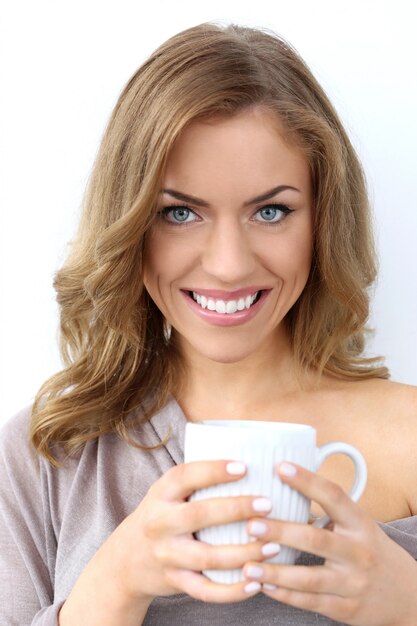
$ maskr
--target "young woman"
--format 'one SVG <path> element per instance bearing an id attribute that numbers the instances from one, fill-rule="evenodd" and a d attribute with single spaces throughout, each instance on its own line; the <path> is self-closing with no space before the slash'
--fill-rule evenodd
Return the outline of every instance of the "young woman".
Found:
<path id="1" fill-rule="evenodd" d="M 171 38 L 153 53 L 126 85 L 108 124 L 87 190 L 83 215 L 69 258 L 54 280 L 61 312 L 61 338 L 65 369 L 43 384 L 33 405 L 5 424 L 1 437 L 0 572 L 1 623 L 69 626 L 239 624 L 402 626 L 417 624 L 417 389 L 392 382 L 380 359 L 362 357 L 371 285 L 375 278 L 375 260 L 364 177 L 353 148 L 331 104 L 297 53 L 274 33 L 232 25 L 201 24 Z M 358 504 L 346 496 L 354 473 L 348 460 L 337 455 L 316 474 L 297 466 L 289 476 L 276 469 L 276 475 L 312 500 L 312 515 L 326 511 L 333 523 L 324 529 L 272 519 L 256 509 L 256 495 L 188 503 L 187 499 L 197 488 L 242 478 L 229 472 L 231 460 L 183 464 L 185 422 L 223 418 L 309 423 L 317 429 L 319 444 L 341 439 L 359 448 L 368 463 L 369 481 Z M 250 544 L 214 547 L 195 540 L 194 533 L 202 527 L 246 519 Z M 270 553 L 282 543 L 303 551 L 296 565 L 273 565 L 264 554 L 266 543 Z M 243 567 L 245 582 L 229 585 L 213 583 L 200 572 L 205 569 L 226 569 Z"/>

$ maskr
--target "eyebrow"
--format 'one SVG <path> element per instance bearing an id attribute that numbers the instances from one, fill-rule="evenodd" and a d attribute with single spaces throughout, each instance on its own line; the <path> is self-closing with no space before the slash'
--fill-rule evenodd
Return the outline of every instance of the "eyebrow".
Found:
<path id="1" fill-rule="evenodd" d="M 160 190 L 160 193 L 166 193 L 181 201 L 190 203 L 199 206 L 208 208 L 210 207 L 209 203 L 204 200 L 176 190 L 164 188 Z M 270 199 L 279 193 L 286 190 L 293 190 L 299 192 L 301 191 L 294 187 L 287 185 L 280 185 L 273 188 L 245 202 L 243 206 L 247 206 Z"/>

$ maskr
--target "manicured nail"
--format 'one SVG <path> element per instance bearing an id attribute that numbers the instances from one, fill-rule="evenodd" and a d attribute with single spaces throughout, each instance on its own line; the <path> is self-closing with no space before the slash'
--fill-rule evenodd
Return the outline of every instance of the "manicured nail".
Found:
<path id="1" fill-rule="evenodd" d="M 287 462 L 284 462 L 280 464 L 279 469 L 280 474 L 281 474 L 285 476 L 292 477 L 296 475 L 297 470 L 295 466 Z"/>
<path id="2" fill-rule="evenodd" d="M 263 576 L 264 571 L 262 567 L 254 565 L 249 565 L 245 570 L 245 576 L 252 578 L 259 578 Z"/>
<path id="3" fill-rule="evenodd" d="M 267 531 L 267 526 L 264 522 L 258 521 L 254 521 L 250 523 L 249 528 L 249 534 L 257 536 L 265 534 Z"/>
<path id="4" fill-rule="evenodd" d="M 227 472 L 232 475 L 241 475 L 245 473 L 246 469 L 246 465 L 240 462 L 229 462 L 226 467 Z"/>
<path id="5" fill-rule="evenodd" d="M 265 583 L 262 585 L 263 589 L 264 589 L 268 591 L 273 591 L 277 589 L 277 586 L 267 583 Z"/>
<path id="6" fill-rule="evenodd" d="M 244 587 L 244 591 L 248 593 L 256 592 L 260 591 L 261 588 L 261 584 L 260 583 L 256 581 L 253 581 L 249 583 Z"/>
<path id="7" fill-rule="evenodd" d="M 252 505 L 255 511 L 260 512 L 264 512 L 269 511 L 272 509 L 272 505 L 271 501 L 267 498 L 258 498 L 253 501 Z"/>
<path id="8" fill-rule="evenodd" d="M 275 555 L 279 553 L 281 549 L 280 545 L 275 543 L 266 543 L 261 549 L 262 554 L 265 556 L 270 556 Z"/>

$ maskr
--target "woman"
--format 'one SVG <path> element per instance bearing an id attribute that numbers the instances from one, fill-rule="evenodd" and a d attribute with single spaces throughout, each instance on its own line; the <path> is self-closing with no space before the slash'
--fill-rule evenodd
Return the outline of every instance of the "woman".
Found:
<path id="1" fill-rule="evenodd" d="M 232 25 L 201 24 L 170 38 L 142 65 L 123 90 L 106 130 L 88 188 L 81 223 L 69 258 L 54 280 L 61 309 L 61 344 L 66 368 L 42 385 L 34 404 L 9 422 L 2 432 L 1 602 L 4 624 L 114 625 L 163 624 L 357 624 L 371 626 L 417 623 L 417 463 L 413 440 L 417 435 L 417 395 L 415 387 L 392 383 L 380 359 L 362 357 L 370 289 L 375 277 L 375 262 L 364 178 L 356 155 L 331 104 L 297 53 L 273 33 Z M 325 511 L 333 521 L 326 529 L 274 520 L 255 508 L 257 497 L 226 498 L 222 501 L 187 502 L 188 495 L 204 486 L 239 479 L 229 461 L 183 464 L 183 437 L 186 422 L 220 418 L 303 422 L 316 427 L 320 444 L 339 439 L 355 445 L 366 458 L 370 481 L 359 503 L 352 503 L 345 493 L 352 483 L 352 467 L 341 457 L 333 457 L 317 475 L 299 467 L 279 477 L 313 500 L 312 515 Z M 247 519 L 249 534 L 257 539 L 247 545 L 214 547 L 198 542 L 192 534 L 202 527 Z M 233 585 L 218 585 L 201 575 L 202 569 L 228 569 L 242 566 L 247 580 Z M 264 551 L 278 551 L 280 542 L 304 551 L 295 566 L 268 564 Z"/>

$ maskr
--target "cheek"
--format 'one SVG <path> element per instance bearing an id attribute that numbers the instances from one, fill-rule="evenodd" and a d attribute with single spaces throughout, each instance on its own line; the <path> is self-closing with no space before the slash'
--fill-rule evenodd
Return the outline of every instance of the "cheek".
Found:
<path id="1" fill-rule="evenodd" d="M 195 260 L 195 250 L 185 238 L 175 234 L 171 236 L 167 236 L 161 233 L 154 233 L 146 243 L 144 249 L 144 264 L 143 273 L 145 286 L 149 292 L 154 291 L 158 288 L 163 288 L 177 279 L 180 279 L 192 267 Z"/>
<path id="2" fill-rule="evenodd" d="M 312 259 L 312 239 L 308 233 L 303 235 L 284 238 L 276 245 L 272 247 L 271 254 L 268 255 L 268 266 L 273 272 L 284 280 L 292 280 L 296 278 L 302 279 L 307 276 L 310 270 Z M 264 250 L 269 249 L 265 245 Z"/>

